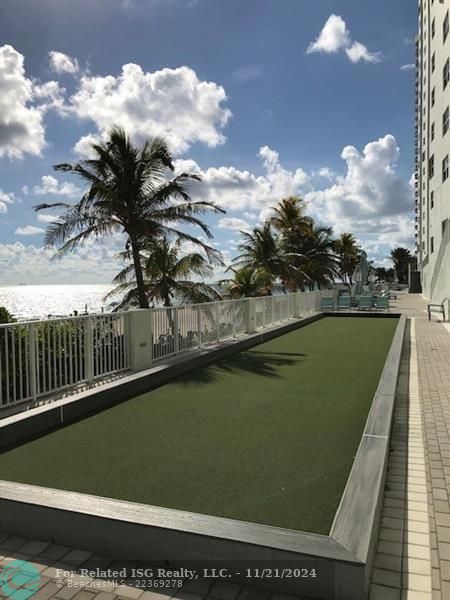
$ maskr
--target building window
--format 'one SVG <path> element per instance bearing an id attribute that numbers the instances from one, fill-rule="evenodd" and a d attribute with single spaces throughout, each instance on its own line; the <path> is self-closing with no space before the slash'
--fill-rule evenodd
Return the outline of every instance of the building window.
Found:
<path id="1" fill-rule="evenodd" d="M 449 108 L 450 107 L 447 107 L 443 114 L 443 135 L 445 135 L 449 128 L 450 115 Z"/>
<path id="2" fill-rule="evenodd" d="M 435 123 L 433 122 L 431 126 L 431 141 L 433 141 L 435 137 Z"/>
<path id="3" fill-rule="evenodd" d="M 442 164 L 442 180 L 444 183 L 447 179 L 449 175 L 449 157 L 448 155 L 443 159 Z"/>
<path id="4" fill-rule="evenodd" d="M 435 53 L 433 53 L 431 61 L 431 69 L 433 73 L 435 69 Z"/>
<path id="5" fill-rule="evenodd" d="M 435 88 L 433 87 L 431 94 L 431 106 L 434 106 L 435 102 Z"/>
<path id="6" fill-rule="evenodd" d="M 422 153 L 422 162 L 426 162 L 425 161 L 426 154 L 424 150 Z"/>
<path id="7" fill-rule="evenodd" d="M 450 77 L 450 64 L 449 59 L 447 59 L 443 71 L 443 88 L 445 89 L 449 81 Z"/>
<path id="8" fill-rule="evenodd" d="M 431 237 L 430 240 L 430 252 L 433 253 L 434 251 L 434 237 Z"/>
<path id="9" fill-rule="evenodd" d="M 428 172 L 430 180 L 434 175 L 434 155 L 432 155 L 429 159 L 428 168 Z"/>
<path id="10" fill-rule="evenodd" d="M 434 191 L 431 191 L 430 198 L 430 208 L 432 209 L 434 206 Z"/>
<path id="11" fill-rule="evenodd" d="M 435 19 L 434 17 L 432 22 L 431 29 L 431 33 L 433 39 L 435 35 Z"/>
<path id="12" fill-rule="evenodd" d="M 443 41 L 445 42 L 449 32 L 449 11 L 447 11 L 446 15 L 443 22 Z"/>

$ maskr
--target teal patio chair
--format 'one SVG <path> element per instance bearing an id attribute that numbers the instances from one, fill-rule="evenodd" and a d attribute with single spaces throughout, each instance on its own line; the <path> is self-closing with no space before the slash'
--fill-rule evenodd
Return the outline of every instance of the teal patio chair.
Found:
<path id="1" fill-rule="evenodd" d="M 321 298 L 321 310 L 334 310 L 335 308 L 335 300 L 334 296 L 326 296 Z"/>
<path id="2" fill-rule="evenodd" d="M 378 310 L 389 310 L 389 296 L 380 296 L 375 299 L 375 305 Z"/>
<path id="3" fill-rule="evenodd" d="M 358 302 L 357 306 L 358 310 L 370 310 L 373 306 L 373 297 L 371 296 L 360 296 L 358 300 Z"/>
<path id="4" fill-rule="evenodd" d="M 349 295 L 340 295 L 338 298 L 338 303 L 337 308 L 340 310 L 349 310 L 351 307 L 351 296 Z"/>

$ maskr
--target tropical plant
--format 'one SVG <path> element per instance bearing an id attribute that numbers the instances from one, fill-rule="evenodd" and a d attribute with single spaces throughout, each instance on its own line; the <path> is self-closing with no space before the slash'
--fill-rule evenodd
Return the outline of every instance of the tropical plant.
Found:
<path id="1" fill-rule="evenodd" d="M 250 232 L 242 232 L 243 240 L 238 247 L 241 253 L 235 258 L 234 262 L 237 267 L 245 267 L 254 270 L 264 269 L 271 286 L 275 280 L 283 274 L 286 264 L 284 255 L 278 239 L 273 233 L 270 223 L 266 222 L 262 227 L 256 227 Z"/>
<path id="2" fill-rule="evenodd" d="M 269 295 L 271 291 L 271 277 L 263 268 L 255 269 L 248 267 L 243 267 L 239 269 L 229 268 L 233 273 L 233 278 L 219 282 L 221 286 L 225 284 L 225 291 L 226 295 L 232 298 L 252 297 L 259 296 Z"/>
<path id="3" fill-rule="evenodd" d="M 169 241 L 166 237 L 157 240 L 148 248 L 141 252 L 140 259 L 143 275 L 145 295 L 153 303 L 161 303 L 165 306 L 172 306 L 174 298 L 181 303 L 198 303 L 221 299 L 220 293 L 213 287 L 202 281 L 193 281 L 192 277 L 204 278 L 211 274 L 212 266 L 206 257 L 198 252 L 191 252 L 183 254 L 180 240 Z M 114 283 L 119 284 L 107 295 L 105 299 L 120 295 L 122 299 L 115 309 L 118 310 L 132 306 L 139 306 L 139 294 L 135 276 L 134 263 L 125 268 L 115 277 Z M 214 256 L 215 262 L 221 262 L 217 252 Z"/>
<path id="4" fill-rule="evenodd" d="M 352 286 L 353 282 L 352 276 L 354 271 L 360 260 L 360 255 L 361 251 L 352 233 L 343 233 L 335 242 L 335 249 L 338 259 L 337 265 L 338 273 L 343 283 L 347 284 L 350 288 Z"/>
<path id="5" fill-rule="evenodd" d="M 335 251 L 335 241 L 332 236 L 332 228 L 318 225 L 311 219 L 309 227 L 304 234 L 300 253 L 303 257 L 303 266 L 302 270 L 305 276 L 300 278 L 299 285 L 302 290 L 306 284 L 312 291 L 316 284 L 320 289 L 329 285 L 332 283 L 337 272 L 337 264 L 338 260 Z"/>
<path id="6" fill-rule="evenodd" d="M 408 280 L 408 273 L 409 265 L 413 259 L 413 258 L 409 249 L 402 247 L 397 247 L 390 252 L 390 258 L 393 262 L 395 271 L 397 274 L 398 280 L 400 284 L 405 284 Z"/>
<path id="7" fill-rule="evenodd" d="M 84 244 L 90 239 L 121 233 L 125 235 L 125 247 L 133 262 L 139 306 L 146 309 L 149 305 L 141 260 L 141 254 L 151 241 L 172 235 L 179 239 L 188 240 L 202 247 L 208 255 L 212 252 L 212 248 L 192 235 L 179 230 L 178 225 L 198 226 L 209 239 L 213 235 L 198 215 L 207 212 L 224 212 L 209 202 L 203 201 L 192 201 L 189 194 L 189 183 L 200 178 L 197 174 L 185 173 L 168 177 L 175 170 L 167 142 L 159 136 L 147 141 L 140 147 L 134 146 L 123 129 L 113 128 L 106 142 L 91 145 L 95 158 L 74 164 L 63 163 L 55 166 L 55 170 L 75 174 L 87 185 L 87 190 L 79 201 L 73 204 L 62 203 L 42 204 L 35 207 L 36 211 L 52 208 L 60 208 L 64 211 L 55 222 L 48 225 L 45 240 L 46 244 L 58 248 L 57 256 L 62 256 Z"/>
<path id="8" fill-rule="evenodd" d="M 6 308 L 7 307 L 0 306 L 0 324 L 4 324 L 16 322 L 12 315 Z"/>
<path id="9" fill-rule="evenodd" d="M 385 267 L 376 267 L 375 270 L 376 275 L 379 282 L 392 282 L 394 279 L 394 273 L 395 273 L 393 268 L 386 269 Z"/>
<path id="10" fill-rule="evenodd" d="M 269 221 L 279 235 L 279 243 L 284 261 L 284 265 L 280 277 L 285 288 L 291 291 L 302 290 L 306 287 L 312 289 L 316 284 L 320 287 L 327 285 L 332 281 L 336 272 L 336 257 L 334 253 L 334 242 L 332 236 L 332 229 L 317 225 L 312 218 L 304 214 L 304 204 L 300 198 L 293 196 L 281 201 L 272 211 Z"/>

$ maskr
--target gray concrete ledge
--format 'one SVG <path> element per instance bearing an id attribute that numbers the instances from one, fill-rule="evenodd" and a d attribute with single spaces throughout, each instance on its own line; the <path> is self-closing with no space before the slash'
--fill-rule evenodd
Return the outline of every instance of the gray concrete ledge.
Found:
<path id="1" fill-rule="evenodd" d="M 396 391 L 402 353 L 406 323 L 406 316 L 402 315 L 399 320 L 366 423 L 360 445 L 345 489 L 331 529 L 330 536 L 366 565 L 366 581 L 369 585 L 378 535 L 389 451 Z"/>

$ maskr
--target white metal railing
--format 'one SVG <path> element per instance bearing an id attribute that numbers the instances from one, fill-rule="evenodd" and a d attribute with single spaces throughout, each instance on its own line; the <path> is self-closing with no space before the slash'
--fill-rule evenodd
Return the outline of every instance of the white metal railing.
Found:
<path id="1" fill-rule="evenodd" d="M 218 342 L 244 334 L 248 331 L 247 323 L 248 317 L 247 299 L 238 299 L 172 307 L 165 307 L 152 309 L 151 341 L 152 359 L 156 360 L 178 354 L 183 351 L 204 346 L 211 343 Z"/>
<path id="2" fill-rule="evenodd" d="M 101 377 L 127 369 L 129 365 L 129 353 L 127 335 L 127 313 L 112 313 L 99 315 L 63 318 L 39 321 L 0 325 L 0 409 L 23 402 L 36 401 L 37 399 L 84 382 L 91 382 Z"/>
<path id="3" fill-rule="evenodd" d="M 33 403 L 54 393 L 82 383 L 90 383 L 103 377 L 129 369 L 137 370 L 150 366 L 152 362 L 190 350 L 273 326 L 304 314 L 320 309 L 321 292 L 307 292 L 170 307 L 155 308 L 146 310 L 53 319 L 48 320 L 0 325 L 0 410 L 24 403 Z M 137 330 L 135 319 L 142 319 Z"/>

